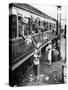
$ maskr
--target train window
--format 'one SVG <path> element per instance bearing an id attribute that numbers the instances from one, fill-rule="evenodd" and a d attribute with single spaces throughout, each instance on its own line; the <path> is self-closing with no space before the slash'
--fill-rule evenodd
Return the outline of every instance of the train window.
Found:
<path id="1" fill-rule="evenodd" d="M 39 27 L 40 25 L 40 20 L 39 22 Z"/>
<path id="2" fill-rule="evenodd" d="M 54 23 L 54 28 L 56 28 L 56 25 Z"/>
<path id="3" fill-rule="evenodd" d="M 43 23 L 44 28 L 45 28 L 46 22 L 44 20 Z"/>
<path id="4" fill-rule="evenodd" d="M 31 19 L 27 18 L 26 17 L 27 23 L 23 25 L 24 29 L 24 34 L 25 36 L 30 34 L 30 20 Z"/>
<path id="5" fill-rule="evenodd" d="M 32 34 L 35 34 L 35 21 L 32 20 L 32 29 L 31 27 L 32 31 Z"/>
<path id="6" fill-rule="evenodd" d="M 51 29 L 51 22 L 50 24 L 50 31 Z"/>
<path id="7" fill-rule="evenodd" d="M 48 21 L 48 30 L 50 30 L 50 23 Z"/>
<path id="8" fill-rule="evenodd" d="M 52 30 L 54 28 L 54 24 L 52 22 Z"/>
<path id="9" fill-rule="evenodd" d="M 18 24 L 19 36 L 20 38 L 20 33 L 22 33 L 22 17 L 20 16 L 18 16 Z"/>
<path id="10" fill-rule="evenodd" d="M 38 19 L 35 19 L 36 26 L 37 25 L 39 25 L 39 23 Z"/>
<path id="11" fill-rule="evenodd" d="M 41 22 L 41 27 L 42 25 L 42 20 Z"/>
<path id="12" fill-rule="evenodd" d="M 33 34 L 34 33 L 35 25 L 35 21 L 34 23 L 33 19 L 27 17 L 26 19 L 28 20 L 27 24 L 22 25 L 24 26 L 24 33 L 25 37 L 27 35 Z"/>
<path id="13" fill-rule="evenodd" d="M 41 22 L 39 17 L 38 17 L 34 20 L 36 20 L 36 23 L 39 27 L 41 24 Z"/>
<path id="14" fill-rule="evenodd" d="M 48 31 L 48 22 L 44 22 L 43 26 L 44 25 L 45 32 L 47 29 Z"/>
<path id="15" fill-rule="evenodd" d="M 51 23 L 49 23 L 49 30 L 51 30 Z"/>
<path id="16" fill-rule="evenodd" d="M 38 25 L 35 19 L 35 23 L 33 27 L 35 33 L 38 33 Z"/>
<path id="17" fill-rule="evenodd" d="M 10 39 L 18 37 L 17 36 L 17 16 L 15 15 L 10 15 L 9 18 L 9 37 Z"/>
<path id="18" fill-rule="evenodd" d="M 39 25 L 39 23 L 37 19 L 35 19 L 35 21 L 33 25 L 32 24 L 33 30 L 34 33 L 38 33 Z"/>
<path id="19" fill-rule="evenodd" d="M 51 31 L 53 27 L 53 26 L 52 22 L 51 25 Z"/>

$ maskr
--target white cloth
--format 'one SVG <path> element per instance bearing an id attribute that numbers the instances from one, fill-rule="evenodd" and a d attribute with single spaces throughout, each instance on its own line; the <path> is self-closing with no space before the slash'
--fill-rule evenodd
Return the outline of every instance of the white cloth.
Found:
<path id="1" fill-rule="evenodd" d="M 41 44 L 40 41 L 37 45 L 37 48 L 39 48 Z"/>
<path id="2" fill-rule="evenodd" d="M 52 49 L 52 45 L 50 43 L 47 48 L 46 46 L 46 51 L 48 51 L 48 49 Z"/>
<path id="3" fill-rule="evenodd" d="M 51 61 L 52 59 L 52 58 L 51 54 L 52 50 L 49 50 L 48 55 L 48 60 Z"/>
<path id="4" fill-rule="evenodd" d="M 52 45 L 50 43 L 46 49 L 46 51 L 48 51 L 48 60 L 50 62 L 51 65 L 52 55 L 51 54 L 52 53 Z M 49 51 L 48 50 L 49 50 Z"/>
<path id="5" fill-rule="evenodd" d="M 39 58 L 35 58 L 33 61 L 34 65 L 38 65 L 39 63 Z"/>

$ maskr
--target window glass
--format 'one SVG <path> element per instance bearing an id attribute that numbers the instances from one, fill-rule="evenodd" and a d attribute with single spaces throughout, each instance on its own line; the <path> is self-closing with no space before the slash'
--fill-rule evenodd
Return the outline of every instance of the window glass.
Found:
<path id="1" fill-rule="evenodd" d="M 39 24 L 39 18 L 36 18 L 35 27 L 35 33 L 36 33 L 40 32 L 37 30 L 39 30 L 39 26 L 40 22 Z"/>
<path id="2" fill-rule="evenodd" d="M 10 15 L 9 18 L 9 38 L 16 38 L 17 36 L 17 16 L 15 15 Z"/>
<path id="3" fill-rule="evenodd" d="M 50 24 L 50 31 L 51 29 L 51 22 Z"/>
<path id="4" fill-rule="evenodd" d="M 31 34 L 35 34 L 35 20 L 32 20 L 31 23 Z"/>
<path id="5" fill-rule="evenodd" d="M 45 31 L 48 30 L 48 22 L 45 22 L 44 20 L 43 24 Z"/>
<path id="6" fill-rule="evenodd" d="M 42 20 L 41 22 L 41 27 L 42 25 Z"/>
<path id="7" fill-rule="evenodd" d="M 40 25 L 40 20 L 39 22 L 39 27 Z"/>
<path id="8" fill-rule="evenodd" d="M 22 26 L 22 17 L 20 16 L 18 16 L 18 26 L 19 36 L 20 38 L 23 31 Z"/>
<path id="9" fill-rule="evenodd" d="M 55 28 L 55 23 L 53 27 Z"/>
<path id="10" fill-rule="evenodd" d="M 51 30 L 51 23 L 49 23 L 49 30 Z"/>
<path id="11" fill-rule="evenodd" d="M 53 26 L 52 22 L 51 25 L 51 31 L 53 27 Z"/>

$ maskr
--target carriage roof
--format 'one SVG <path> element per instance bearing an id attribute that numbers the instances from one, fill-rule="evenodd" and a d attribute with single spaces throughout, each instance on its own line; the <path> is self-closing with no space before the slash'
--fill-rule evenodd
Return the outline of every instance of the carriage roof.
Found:
<path id="1" fill-rule="evenodd" d="M 8 5 L 10 6 L 8 7 L 10 7 L 14 6 L 28 11 L 32 13 L 36 14 L 40 16 L 51 20 L 56 21 L 56 19 L 48 15 L 37 9 L 28 4 L 22 3 L 12 3 Z"/>

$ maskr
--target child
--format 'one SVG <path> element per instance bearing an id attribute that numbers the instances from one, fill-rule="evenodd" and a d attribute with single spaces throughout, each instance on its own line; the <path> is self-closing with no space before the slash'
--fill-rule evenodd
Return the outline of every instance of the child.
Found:
<path id="1" fill-rule="evenodd" d="M 50 65 L 51 65 L 52 57 L 51 52 L 52 54 L 52 48 L 51 41 L 46 49 L 47 52 L 48 50 L 48 60 Z"/>
<path id="2" fill-rule="evenodd" d="M 35 50 L 34 55 L 35 59 L 33 61 L 34 65 L 34 69 L 35 81 L 38 81 L 39 79 L 39 73 L 40 75 L 39 66 L 40 62 L 39 59 L 41 55 L 40 44 L 37 44 L 37 46 Z"/>

